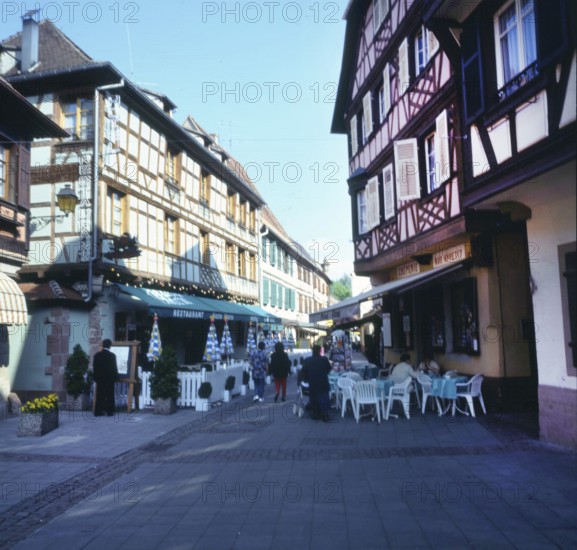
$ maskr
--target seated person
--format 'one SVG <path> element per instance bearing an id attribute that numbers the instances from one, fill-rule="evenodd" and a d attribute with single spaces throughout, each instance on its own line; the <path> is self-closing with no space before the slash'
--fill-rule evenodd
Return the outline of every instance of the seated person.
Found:
<path id="1" fill-rule="evenodd" d="M 393 369 L 391 373 L 390 378 L 395 381 L 395 383 L 403 382 L 409 376 L 415 379 L 417 378 L 417 374 L 409 363 L 410 359 L 410 354 L 406 353 L 402 353 L 400 359 L 401 362 L 396 365 Z"/>
<path id="2" fill-rule="evenodd" d="M 419 364 L 418 370 L 423 372 L 428 373 L 439 375 L 441 374 L 441 370 L 439 364 L 433 359 L 433 355 L 430 353 L 424 355 L 424 360 Z"/>

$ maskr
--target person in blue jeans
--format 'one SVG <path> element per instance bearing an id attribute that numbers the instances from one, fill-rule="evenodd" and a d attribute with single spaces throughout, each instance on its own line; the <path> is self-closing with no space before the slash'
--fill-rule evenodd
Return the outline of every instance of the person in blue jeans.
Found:
<path id="1" fill-rule="evenodd" d="M 265 379 L 267 374 L 268 362 L 268 356 L 265 350 L 265 342 L 261 341 L 258 344 L 258 349 L 251 354 L 252 375 L 255 387 L 255 395 L 252 401 L 264 401 L 264 393 Z"/>

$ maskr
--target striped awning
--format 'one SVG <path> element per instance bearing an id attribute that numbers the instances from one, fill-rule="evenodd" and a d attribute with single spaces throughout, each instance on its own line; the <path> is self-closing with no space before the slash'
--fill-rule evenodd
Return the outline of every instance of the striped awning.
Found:
<path id="1" fill-rule="evenodd" d="M 15 281 L 5 274 L 0 272 L 0 324 L 7 325 L 18 325 L 27 324 L 27 309 L 24 295 Z"/>

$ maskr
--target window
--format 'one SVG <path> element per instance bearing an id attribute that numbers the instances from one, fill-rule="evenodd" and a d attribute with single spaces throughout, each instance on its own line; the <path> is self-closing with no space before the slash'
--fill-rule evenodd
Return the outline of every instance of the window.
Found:
<path id="1" fill-rule="evenodd" d="M 241 201 L 239 207 L 239 217 L 238 222 L 241 227 L 246 227 L 247 215 L 247 202 L 245 201 Z"/>
<path id="2" fill-rule="evenodd" d="M 252 281 L 256 281 L 257 279 L 257 264 L 256 255 L 254 254 L 249 254 L 249 277 Z"/>
<path id="3" fill-rule="evenodd" d="M 435 134 L 434 132 L 425 137 L 425 152 L 426 176 L 427 192 L 430 193 L 436 189 L 436 174 L 435 151 Z"/>
<path id="4" fill-rule="evenodd" d="M 385 119 L 391 106 L 391 73 L 390 66 L 387 62 L 383 71 L 383 84 L 379 90 L 379 121 L 382 123 Z"/>
<path id="5" fill-rule="evenodd" d="M 574 376 L 577 374 L 576 370 L 577 364 L 575 350 L 575 343 L 577 338 L 577 255 L 575 243 L 559 247 L 559 254 L 561 277 L 561 290 L 562 304 L 565 338 L 568 348 L 566 353 L 567 359 L 567 373 Z"/>
<path id="6" fill-rule="evenodd" d="M 234 193 L 229 193 L 227 199 L 227 216 L 230 220 L 234 221 L 236 217 L 236 193 L 232 192 Z"/>
<path id="7" fill-rule="evenodd" d="M 206 265 L 210 265 L 210 254 L 211 256 L 210 245 L 209 234 L 201 231 L 199 240 L 200 242 L 200 262 Z"/>
<path id="8" fill-rule="evenodd" d="M 225 253 L 226 257 L 225 260 L 226 270 L 228 273 L 235 274 L 236 272 L 236 247 L 231 243 L 226 243 L 225 248 Z"/>
<path id="9" fill-rule="evenodd" d="M 66 100 L 62 103 L 63 125 L 65 130 L 76 140 L 88 140 L 93 138 L 93 100 L 86 98 L 78 98 L 71 100 Z"/>
<path id="10" fill-rule="evenodd" d="M 457 283 L 451 285 L 451 298 L 453 333 L 453 351 L 475 355 L 479 355 L 479 331 L 477 307 L 477 301 L 476 278 L 469 278 Z"/>
<path id="11" fill-rule="evenodd" d="M 359 234 L 366 233 L 368 229 L 367 224 L 367 214 L 366 195 L 366 191 L 367 190 L 363 189 L 358 192 L 357 197 L 358 219 L 358 230 Z"/>
<path id="12" fill-rule="evenodd" d="M 238 259 L 238 275 L 241 277 L 245 277 L 246 279 L 247 273 L 247 265 L 246 267 L 247 254 L 246 250 L 240 249 L 239 248 Z"/>
<path id="13" fill-rule="evenodd" d="M 250 208 L 249 213 L 249 231 L 253 233 L 257 232 L 256 231 L 256 212 L 254 208 Z"/>
<path id="14" fill-rule="evenodd" d="M 505 5 L 495 16 L 495 29 L 497 72 L 499 89 L 510 82 L 513 78 L 530 66 L 537 58 L 534 5 L 533 0 L 515 0 Z"/>
<path id="15" fill-rule="evenodd" d="M 211 180 L 210 175 L 207 171 L 203 170 L 201 171 L 200 192 L 200 202 L 205 205 L 210 205 Z"/>
<path id="16" fill-rule="evenodd" d="M 372 229 L 380 224 L 380 212 L 379 189 L 378 175 L 368 180 L 366 191 L 366 217 L 367 231 Z"/>
<path id="17" fill-rule="evenodd" d="M 426 29 L 423 27 L 421 27 L 418 32 L 415 38 L 414 44 L 415 62 L 415 74 L 417 75 L 421 73 L 426 65 L 428 61 L 429 56 L 428 52 L 428 48 L 426 36 Z"/>
<path id="18" fill-rule="evenodd" d="M 165 163 L 165 175 L 166 181 L 170 184 L 174 186 L 178 186 L 179 176 L 179 165 L 178 167 L 179 154 L 173 150 L 167 149 Z"/>
<path id="19" fill-rule="evenodd" d="M 373 28 L 374 34 L 376 34 L 383 21 L 384 21 L 388 13 L 389 9 L 389 0 L 373 0 Z"/>
<path id="20" fill-rule="evenodd" d="M 178 221 L 176 218 L 166 214 L 165 223 L 165 251 L 170 254 L 178 255 Z"/>
<path id="21" fill-rule="evenodd" d="M 8 149 L 7 149 L 0 145 L 0 198 L 7 198 L 9 185 L 9 162 Z"/>
<path id="22" fill-rule="evenodd" d="M 107 231 L 111 234 L 117 236 L 122 235 L 125 231 L 125 195 L 114 188 L 109 188 L 107 194 L 107 214 L 106 218 L 108 225 Z"/>

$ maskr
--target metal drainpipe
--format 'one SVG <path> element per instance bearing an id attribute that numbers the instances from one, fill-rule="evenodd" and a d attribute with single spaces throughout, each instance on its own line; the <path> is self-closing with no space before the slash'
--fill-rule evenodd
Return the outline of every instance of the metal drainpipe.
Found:
<path id="1" fill-rule="evenodd" d="M 269 232 L 269 228 L 265 227 L 264 231 L 259 229 L 259 237 L 260 241 L 257 243 L 258 259 L 259 273 L 258 278 L 259 308 L 262 304 L 262 261 L 263 255 L 262 244 L 262 240 Z M 258 219 L 258 225 L 260 228 L 260 221 L 261 219 L 260 210 L 259 208 Z"/>
<path id="2" fill-rule="evenodd" d="M 104 90 L 119 88 L 124 87 L 125 83 L 124 78 L 118 83 L 96 87 L 94 93 L 94 144 L 93 165 L 92 200 L 92 244 L 91 242 L 92 253 L 88 263 L 88 287 L 85 302 L 89 302 L 92 298 L 93 290 L 93 264 L 97 257 L 98 233 L 97 228 L 99 199 L 98 192 L 99 166 L 98 160 L 99 156 L 99 93 Z"/>

